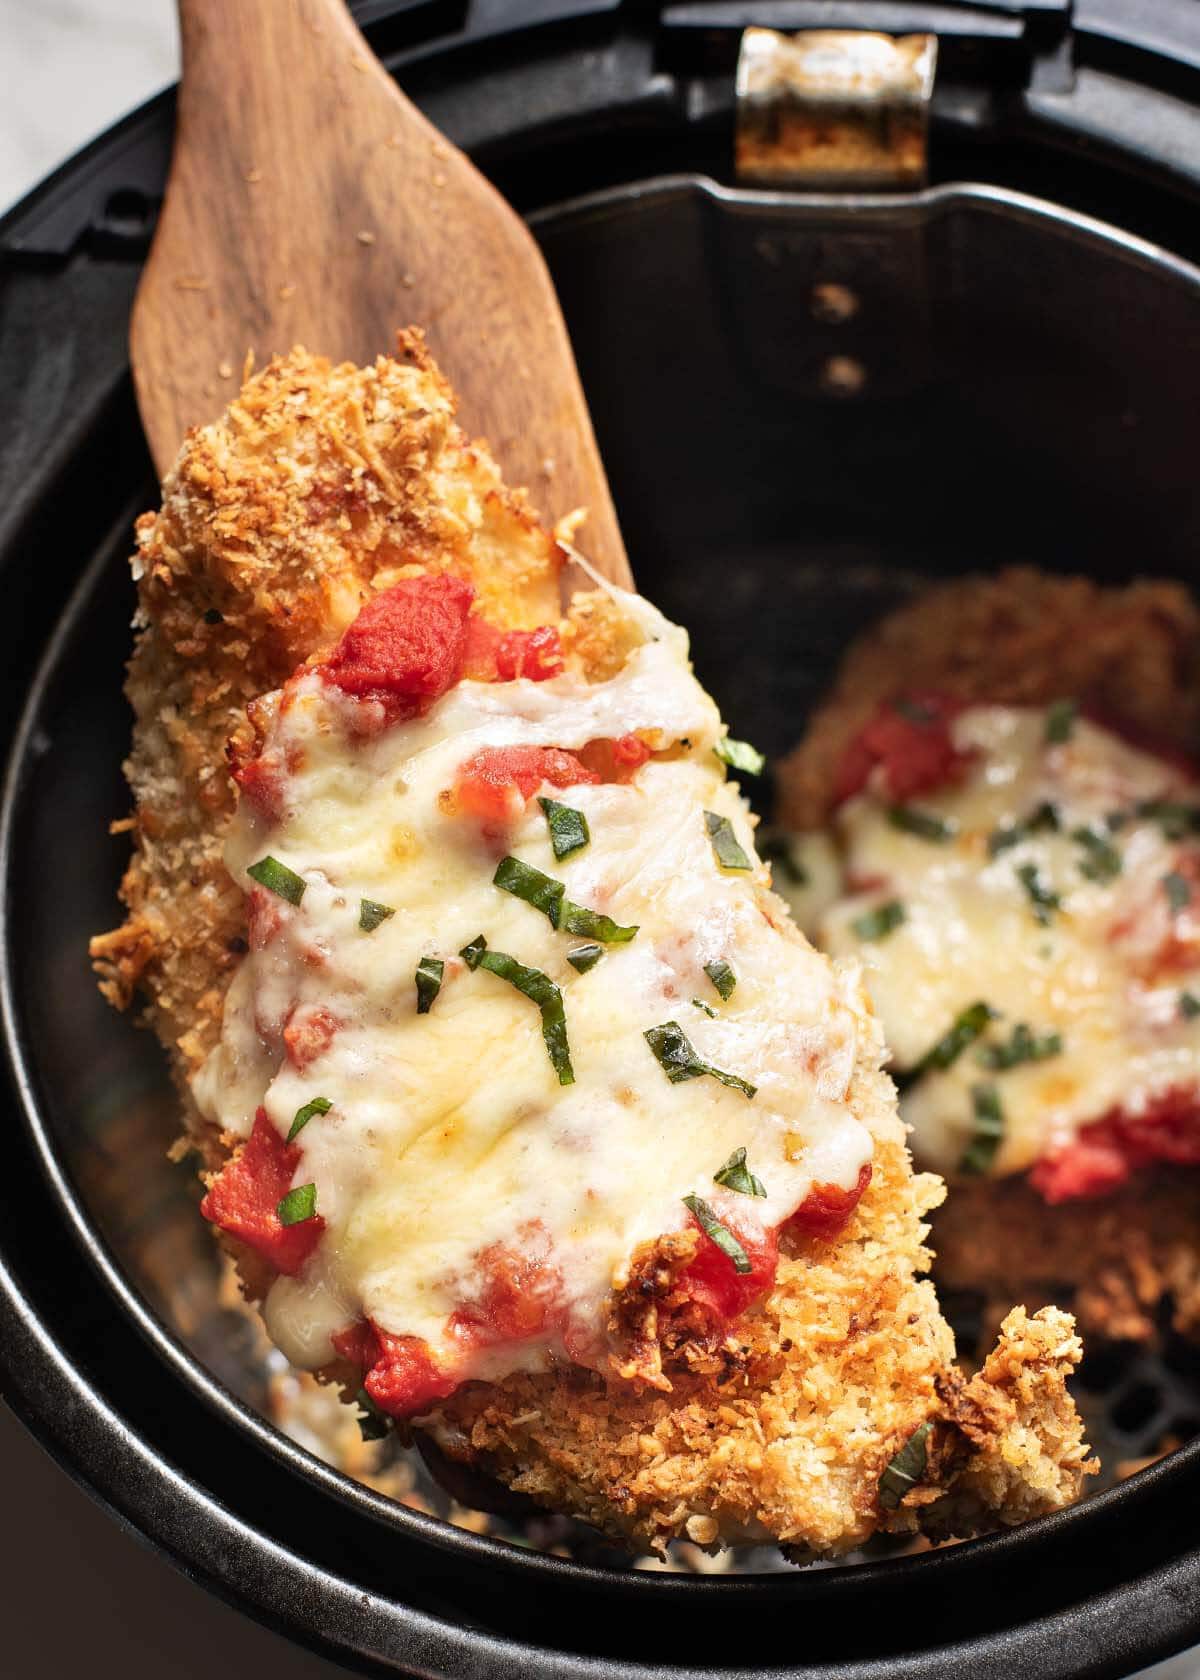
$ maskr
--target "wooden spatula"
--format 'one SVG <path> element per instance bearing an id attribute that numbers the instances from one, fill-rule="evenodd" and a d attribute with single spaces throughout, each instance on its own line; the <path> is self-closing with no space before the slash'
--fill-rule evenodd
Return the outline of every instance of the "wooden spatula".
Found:
<path id="1" fill-rule="evenodd" d="M 237 390 L 248 350 L 261 362 L 297 344 L 334 358 L 366 362 L 392 347 L 397 326 L 419 324 L 461 399 L 460 419 L 470 434 L 486 436 L 510 484 L 525 484 L 543 517 L 553 519 L 583 504 L 590 510 L 580 543 L 603 575 L 628 586 L 632 580 L 568 338 L 548 272 L 529 230 L 486 180 L 401 94 L 365 43 L 341 0 L 179 0 L 184 60 L 174 151 L 166 198 L 132 313 L 131 356 L 139 406 L 156 465 L 166 472 L 189 426 L 213 419 Z"/>

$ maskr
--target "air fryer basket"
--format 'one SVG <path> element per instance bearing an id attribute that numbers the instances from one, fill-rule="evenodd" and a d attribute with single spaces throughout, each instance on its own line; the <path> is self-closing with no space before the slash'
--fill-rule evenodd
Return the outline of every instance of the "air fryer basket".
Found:
<path id="1" fill-rule="evenodd" d="M 3 1004 L 22 1125 L 0 1185 L 0 1253 L 7 1304 L 0 1339 L 7 1397 L 114 1508 L 228 1597 L 338 1654 L 389 1668 L 453 1675 L 906 1674 L 1122 1674 L 1200 1633 L 1192 1500 L 1200 1485 L 1200 1445 L 1186 1448 L 1074 1512 L 944 1552 L 800 1572 L 748 1557 L 749 1574 L 703 1579 L 616 1570 L 612 1554 L 585 1545 L 569 1560 L 480 1537 L 393 1505 L 314 1460 L 267 1423 L 267 1366 L 243 1319 L 224 1305 L 190 1167 L 164 1158 L 178 1126 L 160 1052 L 99 1001 L 82 955 L 87 933 L 111 925 L 125 842 L 103 831 L 128 805 L 119 770 L 130 721 L 119 691 L 132 597 L 125 564 L 131 519 L 154 495 L 122 366 L 106 347 L 127 306 L 142 212 L 135 192 L 61 254 L 60 310 L 91 309 L 96 336 L 44 332 L 16 394 L 0 482 L 13 491 L 0 539 L 8 612 L 0 620 L 14 714 L 19 678 L 37 666 L 14 744 L 0 843 L 5 877 Z M 1200 537 L 1194 394 L 1200 381 L 1200 271 L 1132 236 L 1000 187 L 941 186 L 915 195 L 845 199 L 748 192 L 691 174 L 643 178 L 619 136 L 592 172 L 637 177 L 584 198 L 551 204 L 567 166 L 495 137 L 481 147 L 533 218 L 559 287 L 640 587 L 691 630 L 696 667 L 737 732 L 778 754 L 795 740 L 850 636 L 932 580 L 1018 562 L 1116 580 L 1144 574 L 1190 578 Z M 1084 1398 L 1110 1456 L 1135 1459 L 1166 1434 L 1190 1435 L 1200 1402 L 1196 1354 L 1168 1342 L 1154 1358 L 1119 1349 L 1093 1366 Z M 429 112 L 467 141 L 524 71 L 501 58 L 475 104 L 455 103 L 435 64 L 415 68 Z M 39 289 L 30 275 L 4 295 L 0 346 L 38 328 Z M 701 123 L 686 147 L 677 133 L 654 156 L 721 156 L 720 131 Z M 847 286 L 859 305 L 849 322 L 821 320 L 814 287 Z M 59 194 L 36 223 L 47 249 L 69 217 Z M 591 73 L 623 86 L 633 73 L 615 46 Z M 1140 196 L 1141 225 L 1171 223 L 1168 197 Z M 528 1538 L 562 1539 L 543 1522 Z M 1104 199 L 1095 181 L 1076 201 Z"/>

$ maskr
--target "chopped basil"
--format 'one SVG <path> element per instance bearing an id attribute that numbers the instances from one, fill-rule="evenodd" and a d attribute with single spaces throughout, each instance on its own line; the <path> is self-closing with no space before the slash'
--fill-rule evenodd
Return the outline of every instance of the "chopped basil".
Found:
<path id="1" fill-rule="evenodd" d="M 277 1204 L 277 1215 L 281 1224 L 286 1227 L 306 1221 L 315 1214 L 316 1204 L 316 1187 L 314 1182 L 292 1188 Z"/>
<path id="2" fill-rule="evenodd" d="M 1037 1037 L 1025 1022 L 1015 1023 L 1010 1039 L 1005 1043 L 985 1046 L 978 1051 L 976 1059 L 982 1065 L 994 1070 L 1006 1070 L 1024 1063 L 1043 1060 L 1062 1052 L 1063 1042 L 1060 1032 L 1053 1031 Z"/>
<path id="3" fill-rule="evenodd" d="M 692 1005 L 700 1010 L 712 1019 L 717 1019 L 717 1011 L 705 1002 L 698 998 L 694 997 L 690 1000 Z"/>
<path id="4" fill-rule="evenodd" d="M 288 1133 L 286 1143 L 291 1144 L 314 1115 L 328 1113 L 332 1106 L 331 1101 L 324 1097 L 316 1097 L 304 1104 L 296 1113 Z"/>
<path id="5" fill-rule="evenodd" d="M 506 856 L 499 864 L 493 877 L 496 886 L 528 903 L 545 914 L 554 928 L 605 943 L 623 943 L 633 939 L 638 931 L 638 926 L 622 927 L 606 915 L 577 904 L 565 898 L 565 885 L 513 856 Z"/>
<path id="6" fill-rule="evenodd" d="M 706 1234 L 732 1261 L 736 1272 L 743 1275 L 752 1272 L 752 1265 L 744 1248 L 734 1235 L 718 1220 L 709 1204 L 697 1195 L 691 1194 L 681 1199 L 694 1215 Z"/>
<path id="7" fill-rule="evenodd" d="M 724 1165 L 713 1176 L 715 1182 L 739 1193 L 754 1197 L 765 1198 L 767 1193 L 761 1181 L 749 1170 L 746 1160 L 747 1151 L 743 1145 L 734 1150 Z"/>
<path id="8" fill-rule="evenodd" d="M 417 1014 L 428 1013 L 440 990 L 444 973 L 444 961 L 434 957 L 422 957 L 418 963 L 415 974 L 415 981 L 417 996 Z"/>
<path id="9" fill-rule="evenodd" d="M 880 905 L 851 921 L 851 928 L 854 934 L 861 939 L 875 941 L 885 937 L 906 920 L 906 912 L 900 901 L 892 900 Z"/>
<path id="10" fill-rule="evenodd" d="M 604 953 L 602 945 L 595 943 L 589 943 L 577 947 L 567 953 L 567 962 L 580 973 L 585 973 L 595 966 Z"/>
<path id="11" fill-rule="evenodd" d="M 932 1420 L 927 1420 L 914 1431 L 905 1444 L 890 1460 L 878 1483 L 879 1503 L 887 1509 L 897 1509 L 907 1493 L 920 1483 L 926 1471 L 928 1458 L 928 1439 L 932 1429 Z"/>
<path id="12" fill-rule="evenodd" d="M 1142 801 L 1135 808 L 1137 817 L 1156 822 L 1160 827 L 1167 839 L 1180 840 L 1200 830 L 1200 807 L 1180 802 L 1159 799 Z"/>
<path id="13" fill-rule="evenodd" d="M 988 854 L 993 857 L 1024 840 L 1031 834 L 1047 831 L 1058 832 L 1061 826 L 1058 810 L 1051 802 L 1044 801 L 1026 818 L 1019 822 L 996 829 L 988 836 Z"/>
<path id="14" fill-rule="evenodd" d="M 730 965 L 723 960 L 718 959 L 704 965 L 704 971 L 723 1001 L 728 1001 L 736 986 L 736 977 Z"/>
<path id="15" fill-rule="evenodd" d="M 986 1002 L 977 1001 L 959 1013 L 948 1030 L 906 1073 L 904 1083 L 909 1083 L 927 1071 L 948 1069 L 983 1032 L 996 1013 Z"/>
<path id="16" fill-rule="evenodd" d="M 759 854 L 764 861 L 779 865 L 783 874 L 791 885 L 804 886 L 810 884 L 810 873 L 796 858 L 793 838 L 785 834 L 776 834 L 764 838 L 759 845 Z"/>
<path id="17" fill-rule="evenodd" d="M 358 1392 L 355 1399 L 360 1411 L 357 1421 L 359 1425 L 361 1438 L 365 1444 L 384 1439 L 390 1434 L 391 1426 L 389 1418 L 376 1404 L 363 1387 Z"/>
<path id="18" fill-rule="evenodd" d="M 1192 891 L 1189 881 L 1178 872 L 1172 871 L 1163 878 L 1162 883 L 1172 915 L 1177 914 L 1191 903 Z"/>
<path id="19" fill-rule="evenodd" d="M 1200 1014 L 1200 1000 L 1191 993 L 1185 990 L 1179 995 L 1179 1013 L 1185 1019 L 1192 1019 Z"/>
<path id="20" fill-rule="evenodd" d="M 541 1014 L 543 1039 L 560 1084 L 566 1086 L 574 1083 L 574 1075 L 569 1053 L 565 1015 L 561 991 L 542 971 L 522 964 L 515 958 L 505 953 L 488 950 L 486 940 L 482 934 L 461 950 L 460 955 L 472 970 L 481 967 L 507 981 L 538 1006 Z"/>
<path id="21" fill-rule="evenodd" d="M 754 866 L 739 842 L 728 818 L 706 810 L 704 816 L 708 834 L 718 863 L 725 870 L 750 871 Z"/>
<path id="22" fill-rule="evenodd" d="M 952 838 L 957 831 L 956 824 L 934 813 L 904 805 L 894 805 L 889 808 L 888 819 L 892 827 L 927 841 L 942 843 Z"/>
<path id="23" fill-rule="evenodd" d="M 586 846 L 590 840 L 590 833 L 585 815 L 577 810 L 550 798 L 541 797 L 539 803 L 546 817 L 555 858 L 561 860 Z"/>
<path id="24" fill-rule="evenodd" d="M 1048 744 L 1062 744 L 1071 738 L 1078 713 L 1078 704 L 1073 698 L 1056 702 L 1050 706 L 1046 714 L 1045 739 Z"/>
<path id="25" fill-rule="evenodd" d="M 756 1093 L 756 1087 L 740 1077 L 723 1071 L 701 1060 L 677 1022 L 669 1021 L 659 1026 L 646 1030 L 643 1035 L 670 1081 L 676 1083 L 707 1075 L 752 1099 Z"/>
<path id="26" fill-rule="evenodd" d="M 1035 917 L 1040 924 L 1048 925 L 1054 912 L 1062 906 L 1060 896 L 1045 885 L 1035 864 L 1027 863 L 1019 866 L 1016 872 L 1032 903 Z"/>
<path id="27" fill-rule="evenodd" d="M 934 708 L 923 702 L 902 698 L 893 702 L 893 710 L 910 722 L 924 727 L 934 720 L 935 714 Z"/>
<path id="28" fill-rule="evenodd" d="M 268 855 L 248 867 L 247 873 L 255 882 L 296 906 L 300 904 L 306 890 L 307 883 L 304 879 L 272 856 Z"/>
<path id="29" fill-rule="evenodd" d="M 716 757 L 729 766 L 756 776 L 761 775 L 766 763 L 765 756 L 750 744 L 727 736 L 718 739 L 713 749 Z"/>
<path id="30" fill-rule="evenodd" d="M 1084 848 L 1086 855 L 1079 865 L 1080 872 L 1087 878 L 1101 884 L 1106 884 L 1122 872 L 1122 856 L 1106 837 L 1091 829 L 1080 827 L 1072 831 L 1071 838 Z"/>
<path id="31" fill-rule="evenodd" d="M 974 1121 L 973 1136 L 959 1163 L 960 1173 L 982 1175 L 989 1171 L 1004 1135 L 1005 1123 L 998 1093 L 995 1086 L 990 1084 L 976 1084 L 971 1089 Z"/>
<path id="32" fill-rule="evenodd" d="M 383 922 L 395 914 L 395 909 L 380 902 L 364 898 L 360 902 L 358 926 L 361 931 L 372 932 Z"/>

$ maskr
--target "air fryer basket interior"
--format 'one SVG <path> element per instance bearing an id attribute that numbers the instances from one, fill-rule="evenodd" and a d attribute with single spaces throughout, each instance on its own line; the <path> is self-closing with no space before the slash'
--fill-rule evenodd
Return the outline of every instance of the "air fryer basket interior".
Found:
<path id="1" fill-rule="evenodd" d="M 1139 574 L 1189 578 L 1200 542 L 1200 501 L 1195 494 L 1194 394 L 1200 383 L 1200 275 L 1182 262 L 1082 219 L 994 189 L 946 188 L 890 200 L 791 199 L 679 177 L 619 189 L 540 214 L 536 223 L 562 298 L 640 586 L 691 631 L 695 664 L 736 732 L 777 754 L 794 742 L 850 636 L 931 580 L 1018 562 L 1121 581 Z M 86 934 L 112 925 L 125 841 L 99 839 L 128 803 L 120 772 L 130 720 L 119 690 L 133 596 L 124 560 L 131 505 L 80 584 L 34 689 L 9 792 L 8 1000 L 40 1143 L 74 1201 L 78 1232 L 116 1285 L 130 1290 L 181 1385 L 231 1417 L 264 1413 L 266 1368 L 244 1321 L 221 1304 L 212 1245 L 197 1216 L 193 1169 L 164 1156 L 178 1124 L 163 1059 L 149 1036 L 116 1019 L 98 997 L 82 954 Z M 1161 1376 L 1155 1428 L 1195 1413 L 1192 1373 Z M 821 320 L 814 287 L 848 287 L 857 307 L 843 322 Z M 916 1559 L 865 1566 L 864 1578 L 931 1565 Z M 1133 1456 L 1143 1435 L 1131 1408 L 1120 1451 Z M 999 1569 L 1014 1568 L 1012 1544 L 1001 1541 Z M 313 1499 L 340 1492 L 326 1473 Z"/>

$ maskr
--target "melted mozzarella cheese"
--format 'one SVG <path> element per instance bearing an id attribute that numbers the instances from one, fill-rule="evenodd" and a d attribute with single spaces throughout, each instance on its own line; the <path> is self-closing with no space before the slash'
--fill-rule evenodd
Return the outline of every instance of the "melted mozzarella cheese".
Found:
<path id="1" fill-rule="evenodd" d="M 974 755 L 962 784 L 912 801 L 953 826 L 953 837 L 935 842 L 896 828 L 885 800 L 869 789 L 846 804 L 837 818 L 848 881 L 871 882 L 871 889 L 843 898 L 820 922 L 818 943 L 833 953 L 862 955 L 872 998 L 898 1068 L 911 1068 L 940 1040 L 960 1012 L 980 1000 L 999 1012 L 983 1044 L 967 1049 L 947 1070 L 923 1072 L 901 1100 L 919 1158 L 945 1172 L 956 1170 L 974 1133 L 972 1086 L 991 1082 L 1000 1099 L 1006 1128 L 992 1170 L 1013 1173 L 1070 1143 L 1081 1127 L 1117 1107 L 1134 1113 L 1173 1086 L 1200 1086 L 1200 1021 L 1180 1009 L 1181 988 L 1200 977 L 1200 902 L 1172 908 L 1163 882 L 1180 865 L 1181 845 L 1136 809 L 1149 800 L 1200 805 L 1200 788 L 1174 767 L 1081 718 L 1064 744 L 1046 744 L 1046 711 L 979 706 L 962 713 L 952 728 L 956 747 Z M 1059 1034 L 1061 1051 L 1002 1071 L 985 1066 L 986 1046 L 1005 1043 L 1020 1022 L 1038 1038 Z M 881 939 L 865 940 L 855 926 L 864 913 L 895 899 L 903 905 L 905 920 Z M 989 849 L 989 836 L 1026 820 L 1046 803 L 1053 807 L 1059 826 L 1037 825 L 1014 845 Z M 1120 871 L 1107 880 L 1092 878 L 1096 847 L 1078 839 L 1080 830 L 1090 831 L 1119 853 Z M 1040 917 L 1022 872 L 1032 866 L 1040 887 L 1060 900 Z"/>
<path id="2" fill-rule="evenodd" d="M 645 638 L 612 680 L 591 685 L 570 673 L 543 683 L 461 683 L 418 719 L 354 740 L 339 696 L 315 672 L 297 679 L 276 711 L 268 744 L 289 767 L 285 817 L 273 826 L 243 802 L 226 850 L 231 875 L 249 888 L 248 867 L 268 852 L 307 882 L 299 908 L 278 902 L 279 932 L 246 958 L 227 997 L 222 1037 L 193 1086 L 200 1110 L 236 1137 L 248 1136 L 259 1103 L 282 1135 L 304 1103 L 320 1095 L 333 1105 L 303 1128 L 297 1183 L 313 1181 L 326 1230 L 302 1276 L 277 1280 L 265 1305 L 269 1331 L 292 1362 L 313 1369 L 331 1357 L 330 1333 L 363 1315 L 391 1334 L 420 1336 L 462 1372 L 462 1350 L 448 1344 L 447 1319 L 481 1293 L 479 1254 L 497 1244 L 540 1255 L 558 1272 L 576 1349 L 602 1333 L 604 1301 L 638 1244 L 688 1223 L 681 1197 L 698 1192 L 716 1209 L 743 1200 L 712 1177 L 738 1146 L 769 1193 L 753 1207 L 767 1226 L 786 1219 L 817 1181 L 851 1189 L 872 1151 L 871 1137 L 846 1106 L 864 1009 L 855 973 L 836 973 L 791 926 L 752 850 L 752 818 L 712 750 L 721 719 L 689 670 L 686 636 L 632 596 L 624 607 Z M 498 844 L 446 797 L 460 767 L 481 749 L 522 744 L 570 749 L 636 731 L 654 731 L 673 756 L 644 764 L 628 782 L 548 790 L 586 815 L 591 844 L 558 862 L 536 798 Z M 577 940 L 491 881 L 504 851 L 563 881 L 570 899 L 639 929 L 581 975 L 566 960 Z M 469 969 L 457 953 L 480 932 L 491 947 L 545 972 L 562 991 L 575 1083 L 561 1087 L 548 1057 L 537 1007 L 494 973 Z M 707 1076 L 672 1085 L 642 1035 L 670 1019 L 678 1022 L 702 1059 L 757 1086 L 753 1100 Z M 281 1053 L 282 1024 L 310 1009 L 330 1012 L 338 1029 L 303 1070 Z M 548 1334 L 540 1343 L 478 1353 L 469 1374 L 489 1376 L 563 1352 Z M 755 868 L 735 874 L 718 867 L 703 813 L 726 815 Z M 425 955 L 445 961 L 444 983 L 429 1013 L 416 1014 L 415 969 Z M 737 989 L 722 1003 L 703 967 L 721 959 L 734 969 Z M 357 925 L 363 897 L 391 906 L 395 913 L 368 934 Z"/>

